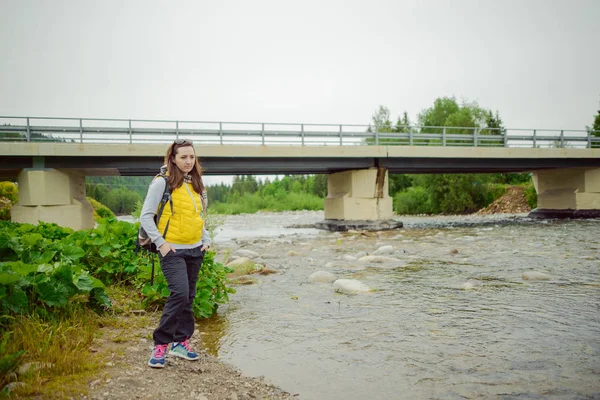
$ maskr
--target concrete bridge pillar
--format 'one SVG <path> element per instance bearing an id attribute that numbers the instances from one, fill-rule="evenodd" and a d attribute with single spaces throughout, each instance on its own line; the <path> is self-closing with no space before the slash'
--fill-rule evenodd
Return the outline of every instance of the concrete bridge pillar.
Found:
<path id="1" fill-rule="evenodd" d="M 328 174 L 328 194 L 324 206 L 325 221 L 317 224 L 318 227 L 335 231 L 344 231 L 350 229 L 363 229 L 380 230 L 401 227 L 403 223 L 391 220 L 393 214 L 392 199 L 389 195 L 387 170 L 383 168 L 372 168 L 360 170 L 352 170 Z"/>
<path id="2" fill-rule="evenodd" d="M 11 218 L 13 222 L 37 224 L 38 221 L 51 222 L 77 230 L 94 228 L 93 207 L 86 201 L 85 186 L 85 176 L 72 172 L 68 172 L 52 169 L 24 169 L 18 174 L 19 196 L 19 202 L 11 208 Z"/>
<path id="3" fill-rule="evenodd" d="M 571 218 L 600 217 L 600 168 L 568 168 L 533 171 L 533 181 L 538 197 L 537 208 L 530 213 L 531 217 L 548 218 Z"/>

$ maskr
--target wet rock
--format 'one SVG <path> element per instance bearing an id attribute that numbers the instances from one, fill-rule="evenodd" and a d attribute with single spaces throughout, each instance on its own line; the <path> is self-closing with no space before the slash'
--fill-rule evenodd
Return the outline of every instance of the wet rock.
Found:
<path id="1" fill-rule="evenodd" d="M 309 276 L 309 281 L 312 282 L 320 282 L 327 283 L 335 281 L 336 279 L 335 275 L 329 272 L 325 271 L 316 271 Z"/>
<path id="2" fill-rule="evenodd" d="M 527 271 L 522 274 L 522 279 L 524 280 L 537 281 L 548 281 L 553 279 L 551 276 L 544 273 L 539 272 L 535 271 Z"/>
<path id="3" fill-rule="evenodd" d="M 475 290 L 480 289 L 481 285 L 482 284 L 471 282 L 470 281 L 462 284 L 460 288 L 463 290 Z"/>
<path id="4" fill-rule="evenodd" d="M 403 227 L 403 222 L 392 220 L 379 220 L 375 221 L 359 220 L 352 221 L 350 220 L 335 220 L 327 219 L 321 222 L 317 222 L 315 225 L 316 228 L 337 232 L 352 230 L 380 231 L 396 229 Z"/>
<path id="5" fill-rule="evenodd" d="M 226 264 L 227 267 L 234 267 L 248 264 L 253 263 L 252 260 L 246 257 L 240 257 Z"/>
<path id="6" fill-rule="evenodd" d="M 341 262 L 337 261 L 332 261 L 325 264 L 326 269 L 327 268 L 331 268 L 342 267 L 345 265 Z"/>
<path id="7" fill-rule="evenodd" d="M 252 259 L 260 257 L 260 256 L 257 252 L 250 250 L 244 249 L 240 249 L 235 252 L 236 255 L 247 258 Z"/>
<path id="8" fill-rule="evenodd" d="M 369 292 L 371 289 L 366 285 L 358 280 L 352 279 L 337 279 L 333 284 L 333 288 L 338 292 L 348 294 L 353 294 Z"/>
<path id="9" fill-rule="evenodd" d="M 356 260 L 360 263 L 376 263 L 395 262 L 399 262 L 400 260 L 396 258 L 389 257 L 383 256 L 374 255 L 370 256 L 364 256 Z"/>
<path id="10" fill-rule="evenodd" d="M 390 254 L 394 252 L 394 250 L 393 246 L 389 245 L 385 245 L 380 247 L 372 253 L 375 255 L 377 255 Z"/>

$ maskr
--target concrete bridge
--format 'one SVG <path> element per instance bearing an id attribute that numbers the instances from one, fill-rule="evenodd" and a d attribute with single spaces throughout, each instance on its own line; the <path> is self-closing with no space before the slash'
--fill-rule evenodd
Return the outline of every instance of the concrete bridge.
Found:
<path id="1" fill-rule="evenodd" d="M 12 117 L 0 117 L 11 122 L 0 127 L 0 177 L 18 177 L 20 196 L 12 211 L 14 221 L 36 223 L 40 219 L 79 229 L 93 226 L 92 209 L 85 199 L 85 176 L 112 175 L 154 175 L 160 167 L 167 145 L 177 138 L 191 138 L 207 175 L 232 174 L 295 174 L 328 173 L 328 196 L 325 201 L 325 218 L 329 220 L 386 220 L 393 216 L 387 181 L 387 173 L 455 173 L 532 172 L 538 196 L 538 213 L 545 215 L 549 213 L 567 216 L 600 216 L 600 147 L 600 140 L 590 131 L 500 130 L 473 128 L 437 127 L 393 127 L 394 132 L 378 127 L 354 125 L 267 124 L 194 122 L 197 126 L 189 127 L 192 122 L 69 119 L 34 125 L 31 118 L 20 124 Z M 212 128 L 198 126 L 212 124 Z"/>

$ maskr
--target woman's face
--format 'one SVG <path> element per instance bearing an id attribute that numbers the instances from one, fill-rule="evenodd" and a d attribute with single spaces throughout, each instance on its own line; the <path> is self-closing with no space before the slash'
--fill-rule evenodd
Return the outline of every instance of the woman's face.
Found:
<path id="1" fill-rule="evenodd" d="M 177 166 L 180 170 L 186 174 L 192 171 L 194 167 L 196 158 L 193 146 L 184 146 L 177 149 L 177 153 L 174 157 L 174 161 Z"/>

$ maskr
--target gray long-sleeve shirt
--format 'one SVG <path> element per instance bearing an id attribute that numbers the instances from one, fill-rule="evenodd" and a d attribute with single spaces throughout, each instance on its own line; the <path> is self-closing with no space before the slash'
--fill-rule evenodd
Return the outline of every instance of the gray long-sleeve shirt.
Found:
<path id="1" fill-rule="evenodd" d="M 154 179 L 150 184 L 146 198 L 144 202 L 140 217 L 140 223 L 153 243 L 158 247 L 159 247 L 166 242 L 162 235 L 163 232 L 159 231 L 154 221 L 154 217 L 165 189 L 166 185 L 166 180 L 161 178 L 159 179 Z M 205 223 L 202 229 L 202 237 L 199 242 L 192 244 L 172 244 L 173 248 L 178 249 L 186 249 L 198 247 L 202 245 L 210 245 L 211 244 L 208 232 Z M 168 203 L 165 207 L 171 207 Z"/>

